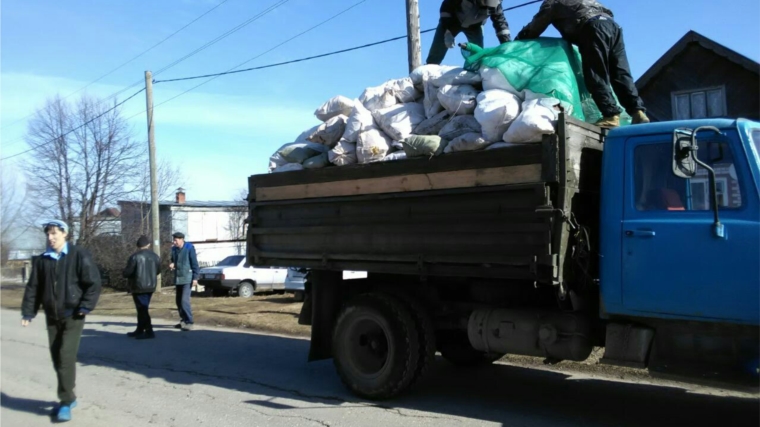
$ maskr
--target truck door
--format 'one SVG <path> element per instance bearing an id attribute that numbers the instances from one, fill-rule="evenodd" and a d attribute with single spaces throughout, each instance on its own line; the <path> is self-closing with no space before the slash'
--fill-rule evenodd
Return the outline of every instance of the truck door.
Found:
<path id="1" fill-rule="evenodd" d="M 751 175 L 747 159 L 736 132 L 729 131 L 730 143 L 699 142 L 698 157 L 715 170 L 721 222 L 725 225 L 726 238 L 719 238 L 714 233 L 708 174 L 704 168 L 699 168 L 696 176 L 690 179 L 679 178 L 672 173 L 672 135 L 631 138 L 626 141 L 624 216 L 622 224 L 622 265 L 623 305 L 627 310 L 699 319 L 729 320 L 756 324 L 760 315 L 760 269 L 758 265 L 760 226 L 758 215 L 758 194 Z"/>

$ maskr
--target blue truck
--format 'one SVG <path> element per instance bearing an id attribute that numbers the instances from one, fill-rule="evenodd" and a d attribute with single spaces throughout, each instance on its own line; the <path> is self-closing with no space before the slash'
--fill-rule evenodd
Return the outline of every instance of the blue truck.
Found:
<path id="1" fill-rule="evenodd" d="M 301 266 L 310 269 L 300 323 L 311 325 L 310 361 L 332 358 L 342 382 L 354 393 L 368 399 L 388 399 L 404 391 L 423 376 L 439 351 L 443 359 L 459 366 L 489 364 L 507 354 L 537 356 L 552 364 L 587 359 L 595 347 L 604 347 L 603 363 L 648 369 L 651 373 L 684 380 L 757 387 L 760 341 L 760 123 L 743 120 L 717 119 L 655 123 L 605 130 L 560 114 L 554 135 L 546 135 L 541 143 L 428 158 L 250 176 L 247 260 L 257 266 Z M 344 280 L 341 271 L 367 271 L 366 279 Z"/>

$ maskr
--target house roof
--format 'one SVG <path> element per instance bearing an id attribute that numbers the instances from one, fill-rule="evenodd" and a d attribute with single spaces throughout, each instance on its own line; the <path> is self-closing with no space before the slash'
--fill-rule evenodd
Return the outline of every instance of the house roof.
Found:
<path id="1" fill-rule="evenodd" d="M 107 208 L 100 212 L 98 215 L 102 217 L 114 217 L 118 218 L 119 217 L 121 213 L 119 209 L 115 208 Z"/>
<path id="2" fill-rule="evenodd" d="M 636 85 L 639 88 L 643 88 L 692 43 L 697 43 L 703 47 L 752 72 L 760 74 L 760 64 L 692 30 L 684 36 L 671 48 L 637 80 Z"/>

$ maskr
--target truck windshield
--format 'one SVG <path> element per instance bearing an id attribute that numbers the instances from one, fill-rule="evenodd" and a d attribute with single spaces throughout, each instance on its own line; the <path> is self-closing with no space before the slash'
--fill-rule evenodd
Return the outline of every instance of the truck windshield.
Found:
<path id="1" fill-rule="evenodd" d="M 244 258 L 245 257 L 241 255 L 239 256 L 229 256 L 218 263 L 216 266 L 238 266 L 240 263 Z"/>

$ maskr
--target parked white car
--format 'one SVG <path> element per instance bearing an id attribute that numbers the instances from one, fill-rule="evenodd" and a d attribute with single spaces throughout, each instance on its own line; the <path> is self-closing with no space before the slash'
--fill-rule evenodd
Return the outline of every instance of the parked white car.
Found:
<path id="1" fill-rule="evenodd" d="M 249 298 L 256 293 L 283 290 L 288 270 L 284 268 L 256 268 L 246 265 L 245 255 L 234 255 L 226 258 L 213 267 L 201 268 L 199 274 L 199 284 L 204 286 L 206 293 L 217 296 L 226 295 L 234 293 L 243 298 Z"/>

